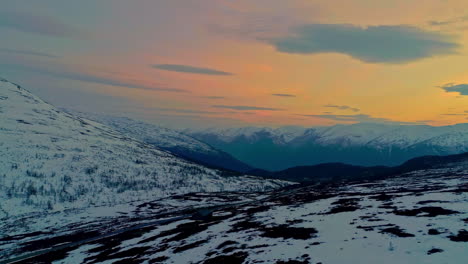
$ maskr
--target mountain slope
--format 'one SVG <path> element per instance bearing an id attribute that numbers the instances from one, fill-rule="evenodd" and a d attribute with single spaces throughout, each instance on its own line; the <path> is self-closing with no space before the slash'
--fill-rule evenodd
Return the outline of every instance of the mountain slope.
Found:
<path id="1" fill-rule="evenodd" d="M 314 264 L 323 263 L 332 264 L 355 263 L 367 264 L 424 263 L 438 264 L 445 263 L 465 263 L 467 257 L 468 225 L 468 158 L 466 155 L 453 158 L 435 157 L 439 168 L 394 175 L 386 179 L 348 184 L 328 184 L 304 187 L 267 194 L 263 199 L 234 206 L 221 206 L 212 208 L 212 214 L 204 218 L 178 218 L 155 225 L 130 229 L 123 225 L 123 230 L 110 236 L 73 246 L 63 247 L 60 242 L 76 239 L 76 235 L 70 234 L 58 237 L 56 233 L 35 235 L 27 233 L 10 238 L 9 244 L 21 249 L 12 255 L 30 254 L 31 250 L 46 245 L 58 245 L 55 249 L 29 259 L 26 263 L 184 263 L 209 264 L 230 263 L 247 264 L 251 263 L 276 264 Z M 102 225 L 97 225 L 86 232 L 102 229 Z M 217 195 L 222 199 L 222 194 L 213 194 L 209 200 L 215 200 Z M 93 235 L 89 233 L 77 238 L 83 239 Z M 424 158 L 427 162 L 435 158 Z"/>
<path id="2" fill-rule="evenodd" d="M 192 160 L 198 163 L 205 164 L 209 166 L 241 172 L 245 172 L 252 169 L 250 166 L 234 158 L 227 153 L 216 149 L 205 143 L 175 130 L 170 129 L 124 117 L 115 117 L 103 115 L 66 110 L 68 112 L 75 115 L 104 124 L 127 136 L 131 137 L 165 150 L 187 159 Z"/>
<path id="3" fill-rule="evenodd" d="M 203 191 L 203 192 L 265 190 L 278 187 L 285 183 L 274 181 L 266 181 L 253 177 L 224 177 L 225 172 L 209 168 L 184 160 L 153 146 L 125 136 L 103 125 L 67 114 L 46 103 L 19 86 L 0 78 L 0 201 L 0 218 L 22 213 L 115 204 L 139 200 L 152 199 L 169 195 Z"/>
<path id="4" fill-rule="evenodd" d="M 393 166 L 398 165 L 411 158 L 428 155 L 448 155 L 468 152 L 468 124 L 460 124 L 451 126 L 437 127 L 418 125 L 405 125 L 371 124 L 362 123 L 349 125 L 338 125 L 330 127 L 321 127 L 306 129 L 297 128 L 293 130 L 262 128 L 211 129 L 199 131 L 189 131 L 190 135 L 230 154 L 236 158 L 257 168 L 276 171 L 297 166 L 315 165 L 320 163 L 339 162 L 362 166 L 371 166 L 380 165 Z"/>

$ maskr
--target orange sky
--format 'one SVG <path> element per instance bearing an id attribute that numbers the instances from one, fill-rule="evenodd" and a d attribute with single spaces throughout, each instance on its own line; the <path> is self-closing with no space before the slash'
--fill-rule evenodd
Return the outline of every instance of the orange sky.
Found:
<path id="1" fill-rule="evenodd" d="M 447 84 L 458 85 L 468 84 L 467 54 L 468 28 L 468 2 L 447 0 L 392 0 L 333 0 L 306 0 L 284 1 L 279 0 L 239 1 L 178 0 L 174 1 L 124 0 L 83 1 L 82 6 L 48 0 L 43 5 L 7 4 L 5 11 L 15 15 L 12 22 L 0 20 L 0 33 L 9 39 L 0 45 L 1 71 L 17 82 L 38 86 L 37 91 L 44 98 L 62 106 L 135 117 L 176 127 L 249 125 L 266 126 L 294 125 L 311 126 L 353 122 L 396 122 L 438 125 L 465 123 L 468 117 L 468 96 L 460 92 L 448 92 L 439 87 Z M 17 51 L 33 51 L 54 55 L 49 57 L 22 53 Z M 164 69 L 161 65 L 170 65 L 171 70 Z M 272 94 L 286 94 L 291 96 L 276 96 Z"/>

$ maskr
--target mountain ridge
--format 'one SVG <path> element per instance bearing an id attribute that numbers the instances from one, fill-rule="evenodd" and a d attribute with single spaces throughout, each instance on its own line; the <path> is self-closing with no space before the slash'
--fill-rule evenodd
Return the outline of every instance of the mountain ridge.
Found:
<path id="1" fill-rule="evenodd" d="M 166 151 L 124 135 L 104 125 L 65 113 L 32 94 L 20 86 L 2 79 L 0 85 L 0 157 L 0 198 L 3 202 L 0 206 L 0 218 L 27 213 L 54 211 L 92 206 L 109 205 L 160 198 L 172 195 L 194 192 L 239 191 L 262 191 L 280 187 L 290 183 L 267 180 L 245 175 L 237 177 L 223 171 L 209 168 L 175 156 Z"/>
<path id="2" fill-rule="evenodd" d="M 311 128 L 295 129 L 293 136 L 289 133 L 286 141 L 281 129 L 261 128 L 250 128 L 246 134 L 244 129 L 234 129 L 191 131 L 186 131 L 192 136 L 217 148 L 227 152 L 236 158 L 257 168 L 275 171 L 297 166 L 305 166 L 331 162 L 341 162 L 355 165 L 366 166 L 382 165 L 395 166 L 411 158 L 428 155 L 448 155 L 468 152 L 468 124 L 460 124 L 442 127 L 435 127 L 424 125 L 396 125 L 362 123 L 358 124 Z"/>
<path id="3" fill-rule="evenodd" d="M 230 170 L 243 173 L 252 169 L 252 167 L 236 159 L 226 152 L 216 149 L 208 144 L 178 131 L 153 124 L 126 117 L 118 117 L 101 114 L 89 113 L 67 109 L 63 110 L 74 115 L 78 116 L 104 124 L 114 129 L 127 136 L 136 138 L 141 141 L 145 142 L 161 149 L 163 149 L 183 158 L 208 166 L 215 168 Z"/>

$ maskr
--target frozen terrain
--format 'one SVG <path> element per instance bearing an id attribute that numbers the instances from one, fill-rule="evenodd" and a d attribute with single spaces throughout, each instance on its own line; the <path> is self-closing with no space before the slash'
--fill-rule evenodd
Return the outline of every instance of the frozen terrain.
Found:
<path id="1" fill-rule="evenodd" d="M 216 264 L 220 263 L 325 264 L 358 263 L 366 264 L 383 263 L 463 263 L 468 257 L 468 159 L 463 155 L 457 158 L 421 158 L 433 166 L 373 181 L 347 182 L 341 181 L 304 186 L 296 186 L 284 181 L 265 180 L 249 176 L 236 176 L 232 173 L 208 168 L 183 159 L 151 145 L 125 135 L 107 126 L 62 112 L 15 84 L 2 80 L 0 84 L 0 234 L 0 263 L 178 263 Z M 297 128 L 288 128 L 289 138 L 297 132 Z"/>
<path id="2" fill-rule="evenodd" d="M 356 183 L 347 185 L 333 185 L 311 186 L 275 192 L 260 197 L 231 194 L 227 196 L 221 194 L 186 196 L 182 199 L 189 204 L 203 203 L 207 201 L 222 202 L 222 206 L 212 207 L 208 214 L 202 215 L 184 210 L 167 215 L 154 214 L 153 224 L 128 227 L 134 222 L 116 221 L 112 226 L 121 230 L 101 237 L 100 231 L 111 226 L 104 223 L 82 228 L 82 233 L 60 236 L 64 231 L 53 234 L 23 234 L 0 239 L 0 248 L 7 249 L 9 245 L 16 248 L 14 255 L 29 254 L 29 258 L 20 258 L 25 263 L 190 263 L 210 264 L 217 263 L 331 264 L 354 263 L 370 264 L 451 263 L 464 263 L 468 257 L 468 163 L 462 162 L 442 168 L 414 172 L 377 181 Z M 127 213 L 140 221 L 148 220 L 138 214 L 137 205 Z M 157 212 L 157 203 L 144 204 L 140 209 Z M 30 254 L 39 249 L 45 250 L 40 255 Z M 175 205 L 180 197 L 166 201 Z M 68 243 L 71 241 L 83 241 L 79 243 Z"/>
<path id="3" fill-rule="evenodd" d="M 235 176 L 231 173 L 205 167 L 175 156 L 151 145 L 126 136 L 106 126 L 65 113 L 46 103 L 23 88 L 5 80 L 0 80 L 0 219 L 4 219 L 17 215 L 61 211 L 67 209 L 107 206 L 137 201 L 151 200 L 172 195 L 194 192 L 247 191 L 264 191 L 283 186 L 285 182 L 265 180 L 247 176 Z"/>

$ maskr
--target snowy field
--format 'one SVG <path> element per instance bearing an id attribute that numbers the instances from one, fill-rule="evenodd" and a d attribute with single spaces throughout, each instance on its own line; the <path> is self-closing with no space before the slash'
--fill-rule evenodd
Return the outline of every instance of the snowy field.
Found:
<path id="1" fill-rule="evenodd" d="M 224 197 L 225 203 L 250 200 L 250 203 L 216 209 L 210 217 L 198 218 L 183 218 L 152 226 L 135 229 L 107 238 L 59 250 L 31 259 L 27 263 L 47 262 L 62 263 L 199 263 L 207 264 L 220 263 L 257 263 L 298 264 L 385 263 L 464 263 L 468 257 L 468 194 L 468 174 L 464 166 L 454 166 L 447 170 L 441 169 L 416 172 L 385 180 L 344 186 L 312 186 L 289 191 L 279 192 L 255 201 L 252 197 Z M 34 243 L 24 243 L 23 245 L 34 245 Z M 215 200 L 213 196 L 207 200 Z"/>

